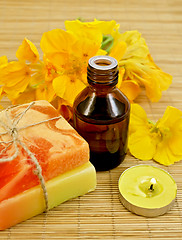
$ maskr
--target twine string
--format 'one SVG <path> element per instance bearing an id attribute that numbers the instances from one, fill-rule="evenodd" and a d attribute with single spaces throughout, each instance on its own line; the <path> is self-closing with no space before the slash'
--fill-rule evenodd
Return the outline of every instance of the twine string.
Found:
<path id="1" fill-rule="evenodd" d="M 26 113 L 35 103 L 36 102 L 31 102 L 26 109 L 22 112 L 18 114 L 14 117 L 13 122 L 14 126 L 18 126 L 17 125 L 22 118 Z"/>
<path id="2" fill-rule="evenodd" d="M 5 147 L 1 150 L 0 155 L 2 155 L 13 143 L 15 150 L 14 154 L 10 157 L 6 158 L 0 158 L 0 163 L 2 163 L 9 162 L 13 160 L 18 156 L 19 152 L 18 143 L 23 148 L 30 157 L 32 162 L 35 166 L 36 170 L 32 172 L 34 172 L 34 174 L 38 176 L 43 193 L 45 202 L 46 209 L 44 210 L 47 212 L 49 208 L 48 201 L 48 195 L 46 187 L 44 178 L 42 174 L 42 169 L 36 157 L 35 156 L 28 148 L 19 138 L 18 135 L 19 131 L 24 129 L 38 125 L 44 123 L 62 118 L 62 116 L 60 116 L 41 121 L 36 123 L 21 127 L 18 128 L 17 125 L 19 122 L 30 108 L 35 104 L 35 102 L 31 102 L 25 110 L 20 113 L 18 113 L 12 120 L 9 115 L 9 111 L 10 109 L 15 107 L 16 106 L 11 106 L 6 109 L 5 112 L 7 123 L 4 123 L 1 119 L 0 121 L 0 125 L 7 131 L 5 132 L 0 133 L 0 136 L 8 134 L 12 137 L 12 139 L 8 141 L 0 141 L 0 143 Z"/>

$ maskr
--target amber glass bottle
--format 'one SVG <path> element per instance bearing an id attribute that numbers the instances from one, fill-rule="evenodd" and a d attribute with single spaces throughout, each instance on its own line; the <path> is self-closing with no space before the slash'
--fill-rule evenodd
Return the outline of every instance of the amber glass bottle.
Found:
<path id="1" fill-rule="evenodd" d="M 89 143 L 90 151 L 90 160 L 98 171 L 103 171 L 111 169 L 119 165 L 123 160 L 125 156 L 127 148 L 127 142 L 129 118 L 130 104 L 126 97 L 116 86 L 118 79 L 118 67 L 117 62 L 114 58 L 107 56 L 95 56 L 90 59 L 87 70 L 87 77 L 89 85 L 76 97 L 73 108 L 73 119 L 74 127 L 83 138 Z"/>

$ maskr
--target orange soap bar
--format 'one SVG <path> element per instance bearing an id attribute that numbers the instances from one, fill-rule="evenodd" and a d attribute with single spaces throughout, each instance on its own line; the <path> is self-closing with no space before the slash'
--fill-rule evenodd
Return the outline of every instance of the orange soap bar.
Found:
<path id="1" fill-rule="evenodd" d="M 5 110 L 0 113 L 0 143 L 0 161 L 12 157 L 12 160 L 7 162 L 0 162 L 0 217 L 6 215 L 5 208 L 9 213 L 8 206 L 11 206 L 12 209 L 21 204 L 26 203 L 31 204 L 29 200 L 35 196 L 42 195 L 38 201 L 41 207 L 32 214 L 30 213 L 26 216 L 20 217 L 16 222 L 16 212 L 11 222 L 5 223 L 0 218 L 0 230 L 13 225 L 19 222 L 37 214 L 45 210 L 44 200 L 39 179 L 35 173 L 36 169 L 35 165 L 32 161 L 30 154 L 24 149 L 21 143 L 23 143 L 36 158 L 41 166 L 43 176 L 48 188 L 48 199 L 54 196 L 49 196 L 53 190 L 56 199 L 57 190 L 56 187 L 62 186 L 64 190 L 64 176 L 67 176 L 67 187 L 73 187 L 69 182 L 77 178 L 79 171 L 81 171 L 84 179 L 86 176 L 84 172 L 90 171 L 92 184 L 80 192 L 80 195 L 92 190 L 94 190 L 96 182 L 95 179 L 95 170 L 89 161 L 89 147 L 87 143 L 67 122 L 63 117 L 52 120 L 50 119 L 60 116 L 54 107 L 45 100 L 37 101 L 23 114 L 22 113 L 30 104 L 20 105 L 16 107 Z M 72 197 L 76 197 L 79 193 L 75 193 L 71 196 L 71 188 L 69 193 L 66 197 L 61 199 L 57 198 L 50 208 Z M 13 123 L 16 123 L 14 129 L 12 129 Z M 16 142 L 11 142 L 14 136 Z M 32 193 L 31 189 L 35 189 Z M 59 194 L 64 194 L 64 191 Z M 8 221 L 8 216 L 5 220 Z M 36 205 L 36 198 L 34 200 Z"/>

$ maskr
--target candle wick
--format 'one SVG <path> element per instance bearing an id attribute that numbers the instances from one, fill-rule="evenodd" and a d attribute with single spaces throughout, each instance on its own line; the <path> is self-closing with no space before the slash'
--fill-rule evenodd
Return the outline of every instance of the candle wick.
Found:
<path id="1" fill-rule="evenodd" d="M 153 188 L 153 184 L 151 184 L 149 190 L 151 191 L 155 190 Z"/>

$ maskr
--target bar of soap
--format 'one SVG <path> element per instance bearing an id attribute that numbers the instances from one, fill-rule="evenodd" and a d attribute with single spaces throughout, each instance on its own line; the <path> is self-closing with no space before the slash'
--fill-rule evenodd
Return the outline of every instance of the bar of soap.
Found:
<path id="1" fill-rule="evenodd" d="M 62 116 L 58 120 L 59 115 L 55 108 L 46 101 L 41 100 L 34 103 L 28 111 L 24 112 L 29 105 L 25 104 L 12 108 L 7 111 L 5 110 L 0 113 L 0 133 L 10 132 L 0 136 L 0 160 L 12 157 L 17 151 L 15 144 L 11 142 L 15 135 L 18 151 L 17 156 L 12 160 L 8 162 L 0 163 L 0 231 L 38 214 L 45 210 L 45 204 L 43 192 L 40 186 L 40 182 L 37 176 L 34 172 L 36 169 L 31 157 L 23 146 L 25 145 L 28 149 L 37 159 L 41 167 L 43 176 L 46 183 L 48 195 L 49 209 L 67 200 L 84 194 L 95 189 L 96 183 L 96 173 L 94 168 L 89 161 L 89 148 L 88 144 L 67 122 Z M 21 118 L 17 122 L 16 126 L 11 126 L 18 118 Z M 58 118 L 54 120 L 50 120 L 51 118 Z M 44 123 L 36 124 L 43 121 Z"/>
<path id="2" fill-rule="evenodd" d="M 89 192 L 94 190 L 96 185 L 96 178 L 95 169 L 91 163 L 88 162 L 76 168 L 58 176 L 46 182 L 46 186 L 49 198 L 49 207 L 50 209 L 60 204 L 61 203 L 73 198 L 83 195 Z M 45 210 L 45 203 L 40 185 L 34 187 L 19 194 L 0 203 L 0 230 L 2 230 L 12 226 L 25 220 L 41 213 Z"/>

